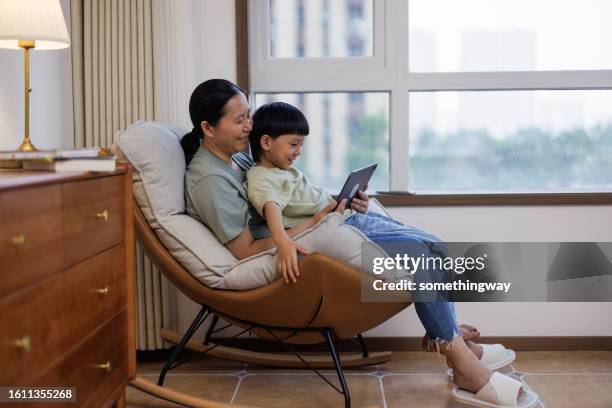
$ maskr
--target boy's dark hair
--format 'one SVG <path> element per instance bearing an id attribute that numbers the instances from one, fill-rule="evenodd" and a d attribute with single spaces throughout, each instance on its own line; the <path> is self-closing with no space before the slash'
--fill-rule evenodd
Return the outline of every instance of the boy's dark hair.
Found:
<path id="1" fill-rule="evenodd" d="M 254 114 L 252 118 L 253 122 L 252 130 L 249 137 L 252 157 L 255 161 L 259 161 L 261 150 L 261 145 L 260 140 L 263 135 L 268 135 L 274 139 L 282 135 L 300 135 L 305 136 L 309 134 L 309 126 L 306 118 L 299 109 L 287 103 L 281 102 L 273 102 L 261 106 Z"/>

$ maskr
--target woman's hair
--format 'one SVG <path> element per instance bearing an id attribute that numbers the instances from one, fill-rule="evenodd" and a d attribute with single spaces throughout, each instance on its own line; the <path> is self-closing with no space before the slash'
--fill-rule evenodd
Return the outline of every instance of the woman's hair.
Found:
<path id="1" fill-rule="evenodd" d="M 185 156 L 186 164 L 190 164 L 189 163 L 201 144 L 204 136 L 201 125 L 204 120 L 214 127 L 225 114 L 227 102 L 233 97 L 241 93 L 246 95 L 244 91 L 232 82 L 222 79 L 212 79 L 204 82 L 197 86 L 190 97 L 189 108 L 190 117 L 193 125 L 193 130 L 182 137 L 181 143 Z"/>
<path id="2" fill-rule="evenodd" d="M 249 137 L 252 156 L 255 161 L 258 161 L 261 153 L 261 146 L 260 141 L 263 135 L 267 135 L 274 139 L 282 135 L 298 135 L 305 136 L 309 134 L 309 127 L 307 119 L 299 109 L 289 104 L 282 102 L 273 102 L 262 106 L 253 114 L 253 126 Z"/>

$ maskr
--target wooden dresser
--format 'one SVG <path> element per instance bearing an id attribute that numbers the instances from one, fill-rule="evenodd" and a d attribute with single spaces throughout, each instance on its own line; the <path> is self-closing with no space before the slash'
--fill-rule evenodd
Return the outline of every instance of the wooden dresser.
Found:
<path id="1" fill-rule="evenodd" d="M 76 403 L 52 403 L 52 407 L 90 407 L 125 406 L 125 386 L 136 374 L 135 318 L 131 173 L 130 168 L 121 168 L 113 173 L 42 173 L 0 170 L 0 386 L 40 387 L 63 386 L 76 388 Z M 15 406 L 27 406 L 21 402 Z"/>

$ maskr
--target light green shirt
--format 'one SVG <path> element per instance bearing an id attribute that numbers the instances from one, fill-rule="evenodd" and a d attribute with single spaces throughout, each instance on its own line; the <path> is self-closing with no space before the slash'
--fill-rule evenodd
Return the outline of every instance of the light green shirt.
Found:
<path id="1" fill-rule="evenodd" d="M 244 186 L 245 173 L 233 168 L 211 152 L 201 146 L 188 165 L 185 178 L 185 190 L 186 210 L 187 214 L 197 219 L 209 227 L 222 243 L 230 241 L 242 233 L 248 224 L 254 239 L 258 239 L 270 236 L 264 220 L 254 210 L 249 204 Z"/>
<path id="2" fill-rule="evenodd" d="M 249 200 L 259 215 L 263 216 L 264 205 L 268 202 L 274 202 L 281 208 L 283 219 L 284 228 L 292 228 L 307 220 L 324 207 L 334 200 L 324 188 L 313 185 L 304 174 L 294 167 L 287 170 L 276 168 L 269 169 L 263 166 L 253 166 L 247 173 L 247 192 Z"/>

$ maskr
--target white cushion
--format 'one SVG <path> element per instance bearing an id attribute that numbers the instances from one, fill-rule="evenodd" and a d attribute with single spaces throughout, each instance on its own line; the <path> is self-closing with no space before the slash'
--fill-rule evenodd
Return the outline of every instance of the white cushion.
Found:
<path id="1" fill-rule="evenodd" d="M 167 124 L 156 122 L 137 122 L 124 131 L 119 131 L 116 138 L 117 154 L 131 163 L 134 169 L 134 196 L 147 221 L 165 247 L 191 274 L 210 287 L 239 290 L 245 290 L 265 285 L 277 279 L 275 255 L 275 248 L 239 261 L 228 250 L 205 225 L 185 214 L 184 189 L 185 160 L 180 141 L 186 130 Z M 361 268 L 361 244 L 369 241 L 360 231 L 343 223 L 342 215 L 330 214 L 315 226 L 296 237 L 297 242 L 311 253 L 317 252 L 325 254 L 357 268 Z M 378 256 L 384 256 L 384 252 L 378 247 Z M 378 211 L 384 211 L 380 205 Z"/>
<path id="2" fill-rule="evenodd" d="M 335 213 L 328 215 L 314 227 L 296 236 L 294 240 L 311 253 L 322 253 L 359 269 L 362 264 L 361 249 L 362 243 L 369 242 L 361 232 L 353 227 L 344 224 L 342 215 Z M 242 260 L 227 271 L 222 283 L 222 288 L 244 290 L 266 285 L 279 278 L 276 268 L 275 248 L 260 254 Z M 381 249 L 377 256 L 385 256 Z"/>

